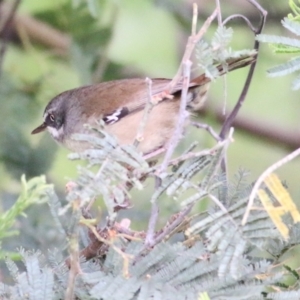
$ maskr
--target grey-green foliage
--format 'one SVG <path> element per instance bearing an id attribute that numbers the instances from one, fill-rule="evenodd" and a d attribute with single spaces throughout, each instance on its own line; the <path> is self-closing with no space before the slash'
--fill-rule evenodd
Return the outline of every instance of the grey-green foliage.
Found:
<path id="1" fill-rule="evenodd" d="M 214 62 L 222 63 L 224 68 L 226 69 L 226 61 L 234 58 L 238 58 L 247 55 L 253 55 L 255 52 L 252 50 L 242 49 L 244 50 L 233 50 L 230 46 L 233 36 L 233 32 L 232 28 L 228 28 L 221 26 L 216 29 L 216 31 L 210 42 L 203 39 L 199 41 L 196 49 L 196 53 L 198 66 L 204 70 L 207 77 L 211 79 L 215 79 L 220 74 Z"/>
<path id="2" fill-rule="evenodd" d="M 43 299 L 47 300 L 54 299 L 54 275 L 52 270 L 48 267 L 42 267 L 39 261 L 40 253 L 27 253 L 22 250 L 20 252 L 23 258 L 24 264 L 27 272 L 18 272 L 18 269 L 14 262 L 10 260 L 7 260 L 7 266 L 9 269 L 14 281 L 16 284 L 15 288 L 11 288 L 4 285 L 0 287 L 1 291 L 0 293 L 1 299 Z"/>
<path id="3" fill-rule="evenodd" d="M 67 197 L 67 205 L 61 205 L 52 191 L 48 193 L 52 213 L 56 220 L 58 230 L 69 239 L 78 238 L 80 215 L 80 207 L 84 207 L 93 198 L 102 197 L 110 214 L 110 222 L 119 216 L 113 209 L 131 195 L 121 187 L 130 182 L 133 188 L 143 188 L 141 174 L 155 174 L 161 178 L 161 187 L 148 199 L 144 197 L 141 201 L 155 200 L 159 204 L 162 195 L 168 195 L 167 201 L 174 201 L 182 205 L 182 211 L 189 205 L 199 203 L 204 197 L 209 196 L 217 202 L 204 213 L 192 213 L 185 224 L 184 235 L 178 228 L 170 234 L 178 237 L 176 242 L 167 239 L 158 243 L 152 248 L 147 249 L 141 240 L 129 239 L 119 234 L 110 240 L 115 247 L 109 247 L 106 255 L 87 262 L 82 258 L 80 264 L 81 271 L 74 283 L 74 293 L 77 299 L 101 299 L 105 300 L 124 299 L 198 299 L 202 295 L 208 295 L 209 299 L 285 299 L 296 299 L 297 292 L 296 285 L 283 287 L 282 282 L 286 274 L 293 272 L 283 268 L 273 269 L 273 265 L 277 264 L 281 253 L 290 247 L 291 243 L 298 243 L 299 226 L 294 224 L 290 242 L 283 242 L 265 211 L 254 211 L 245 227 L 240 225 L 251 188 L 246 182 L 244 172 L 238 172 L 235 182 L 226 185 L 225 177 L 219 175 L 219 166 L 227 141 L 208 151 L 202 151 L 162 173 L 158 173 L 159 167 L 149 166 L 134 147 L 122 147 L 117 144 L 115 139 L 104 132 L 100 124 L 98 129 L 93 129 L 94 137 L 79 134 L 76 138 L 92 144 L 94 149 L 71 155 L 73 159 L 87 160 L 90 165 L 81 169 L 79 176 Z M 69 272 L 60 249 L 51 249 L 49 253 L 45 253 L 20 251 L 24 264 L 22 270 L 11 261 L 7 259 L 7 266 L 14 280 L 12 285 L 0 284 L 0 299 L 23 299 L 26 294 L 27 299 L 63 299 L 69 284 Z M 272 291 L 271 298 L 267 295 L 272 285 L 279 285 L 280 289 Z M 268 253 L 268 260 L 258 253 Z M 224 193 L 224 184 L 227 188 Z"/>
<path id="4" fill-rule="evenodd" d="M 277 283 L 282 277 L 280 273 L 268 273 L 271 269 L 271 263 L 263 259 L 256 261 L 251 257 L 241 257 L 240 262 L 241 271 L 238 278 L 233 278 L 230 273 L 223 276 L 218 275 L 218 271 L 222 258 L 217 253 L 209 252 L 201 240 L 191 247 L 186 247 L 179 243 L 173 244 L 161 243 L 134 265 L 130 265 L 128 278 L 122 272 L 124 261 L 114 254 L 115 250 L 110 249 L 106 258 L 113 261 L 105 262 L 104 267 L 88 262 L 82 262 L 81 267 L 84 272 L 76 279 L 75 295 L 80 299 L 105 299 L 109 300 L 120 299 L 195 299 L 202 293 L 207 292 L 211 299 L 264 299 L 262 292 L 266 290 L 266 286 Z M 51 270 L 42 263 L 38 263 L 38 258 L 42 259 L 38 253 L 29 254 L 22 252 L 27 273 L 20 272 L 11 261 L 7 262 L 15 281 L 14 286 L 0 285 L 0 299 L 22 299 L 26 293 L 28 299 L 62 299 L 67 286 L 67 278 L 68 272 L 66 268 L 58 267 Z M 141 242 L 122 242 L 127 254 L 136 254 L 143 246 Z M 296 291 L 282 291 L 277 294 L 273 292 L 271 299 L 287 299 L 285 294 L 291 295 L 291 299 L 297 299 L 293 294 L 297 295 Z"/>
<path id="5" fill-rule="evenodd" d="M 293 20 L 285 17 L 281 24 L 289 31 L 298 37 L 291 37 L 273 35 L 261 34 L 257 36 L 257 40 L 261 42 L 269 43 L 273 48 L 276 53 L 287 53 L 298 54 L 300 51 L 300 42 L 299 38 L 300 34 L 300 26 L 299 21 Z M 268 75 L 272 77 L 280 76 L 284 76 L 288 74 L 296 72 L 300 70 L 300 57 L 297 56 L 284 63 L 274 67 L 268 70 Z M 296 90 L 300 88 L 300 77 L 299 75 L 292 81 L 292 89 Z"/>
<path id="6" fill-rule="evenodd" d="M 76 186 L 69 195 L 68 199 L 71 201 L 78 198 L 79 192 L 82 205 L 101 194 L 106 205 L 108 212 L 111 217 L 114 215 L 114 207 L 123 203 L 129 195 L 126 191 L 125 184 L 131 184 L 135 187 L 141 189 L 143 184 L 134 176 L 128 177 L 128 167 L 134 169 L 139 174 L 143 174 L 149 172 L 149 166 L 142 157 L 141 153 L 139 153 L 131 146 L 119 146 L 115 138 L 111 136 L 101 129 L 103 125 L 99 124 L 101 130 L 93 129 L 99 136 L 84 135 L 79 133 L 73 137 L 84 143 L 88 143 L 94 146 L 80 153 L 74 153 L 69 155 L 69 159 L 83 159 L 89 161 L 89 167 L 102 165 L 95 173 L 90 168 L 80 168 Z"/>
<path id="7" fill-rule="evenodd" d="M 140 299 L 197 299 L 197 295 L 205 291 L 210 295 L 210 299 L 233 299 L 229 297 L 245 297 L 239 299 L 258 299 L 265 287 L 266 282 L 262 282 L 254 277 L 266 272 L 271 264 L 263 260 L 258 263 L 251 265 L 249 260 L 243 258 L 241 267 L 243 270 L 239 278 L 232 278 L 230 274 L 221 277 L 217 275 L 220 258 L 216 253 L 208 253 L 202 242 L 198 242 L 193 246 L 188 248 L 180 244 L 171 245 L 167 243 L 162 243 L 154 248 L 151 252 L 129 268 L 130 278 L 122 274 L 123 261 L 115 256 L 114 263 L 108 268 L 97 266 L 98 270 L 94 268 L 86 268 L 85 264 L 91 263 L 82 263 L 82 268 L 86 271 L 77 277 L 75 293 L 79 299 Z M 21 273 L 13 262 L 7 260 L 7 265 L 14 279 L 15 284 L 11 286 L 2 284 L 0 288 L 1 299 L 23 299 L 27 294 L 27 299 L 58 299 L 62 298 L 67 287 L 67 274 L 66 269 L 52 269 L 38 260 L 43 260 L 39 253 L 26 253 L 21 250 L 26 271 Z M 133 242 L 122 245 L 128 249 L 128 255 L 132 251 L 142 247 L 142 243 Z M 267 280 L 268 285 L 273 282 L 272 277 Z M 109 249 L 108 258 L 114 249 Z"/>

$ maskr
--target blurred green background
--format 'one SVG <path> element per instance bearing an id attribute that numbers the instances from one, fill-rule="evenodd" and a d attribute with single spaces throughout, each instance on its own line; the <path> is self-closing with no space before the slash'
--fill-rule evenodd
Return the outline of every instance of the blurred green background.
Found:
<path id="1" fill-rule="evenodd" d="M 47 133 L 32 136 L 30 132 L 41 123 L 44 107 L 52 97 L 65 90 L 94 82 L 129 77 L 173 77 L 178 67 L 190 30 L 193 1 L 199 5 L 199 27 L 214 9 L 215 1 L 201 0 L 98 0 L 91 1 L 69 0 L 23 0 L 20 4 L 15 22 L 7 36 L 2 35 L 0 45 L 8 38 L 0 80 L 0 96 L 1 100 L 0 119 L 0 170 L 1 174 L 0 189 L 3 210 L 7 209 L 14 200 L 19 191 L 21 174 L 26 174 L 27 178 L 46 173 L 48 182 L 53 182 L 58 193 L 63 196 L 65 183 L 70 179 L 76 177 L 76 168 L 78 163 L 67 159 L 68 150 L 57 146 Z M 245 103 L 238 118 L 249 123 L 250 130 L 241 130 L 238 125 L 235 130 L 234 141 L 228 151 L 228 168 L 231 178 L 242 167 L 250 172 L 249 181 L 255 180 L 266 168 L 293 150 L 296 145 L 300 145 L 299 124 L 300 102 L 298 98 L 299 92 L 289 90 L 293 75 L 280 78 L 268 78 L 266 74 L 267 69 L 289 59 L 288 55 L 275 56 L 267 45 L 262 45 L 255 74 Z M 242 88 L 248 70 L 239 70 L 227 76 L 226 80 L 219 79 L 211 85 L 207 106 L 204 113 L 197 117 L 198 121 L 208 123 L 218 132 L 222 126 L 215 116 L 223 107 L 228 113 L 235 103 Z M 287 34 L 279 21 L 289 13 L 288 1 L 265 0 L 260 2 L 269 13 L 264 33 Z M 280 178 L 286 182 L 293 198 L 297 202 L 300 195 L 299 177 L 300 157 L 277 171 Z M 244 13 L 257 25 L 259 20 L 259 14 L 247 1 L 237 0 L 221 0 L 223 20 L 232 13 Z M 246 27 L 244 22 L 237 20 L 230 23 L 234 31 L 233 49 L 252 48 L 254 41 L 253 33 Z M 189 128 L 181 147 L 187 147 L 194 140 L 198 140 L 203 148 L 211 147 L 216 143 L 206 131 Z M 12 1 L 1 1 L 0 26 L 4 19 L 5 13 Z M 269 128 L 275 138 L 271 143 L 259 130 Z M 148 203 L 135 202 L 141 213 L 139 219 L 144 219 L 142 209 L 148 207 Z M 39 219 L 46 220 L 46 212 L 34 217 L 35 224 L 41 224 Z M 281 136 L 292 137 L 293 145 L 283 142 Z M 216 21 L 207 34 L 207 39 L 215 31 Z M 227 98 L 225 103 L 224 94 L 224 84 L 227 89 Z M 194 63 L 195 74 L 201 72 Z M 165 206 L 171 209 L 172 204 Z M 28 240 L 22 242 L 31 244 Z M 138 192 L 136 198 L 141 197 Z"/>

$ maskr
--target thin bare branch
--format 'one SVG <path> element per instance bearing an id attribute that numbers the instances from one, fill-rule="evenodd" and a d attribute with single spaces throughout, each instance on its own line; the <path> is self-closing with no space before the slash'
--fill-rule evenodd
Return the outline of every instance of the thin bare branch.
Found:
<path id="1" fill-rule="evenodd" d="M 210 25 L 217 15 L 218 11 L 217 7 L 208 19 L 207 17 L 207 19 L 197 34 L 189 37 L 188 42 L 186 46 L 185 52 L 178 70 L 176 74 L 166 88 L 166 90 L 170 92 L 171 94 L 178 82 L 182 77 L 182 70 L 184 62 L 190 60 L 193 51 L 198 42 L 203 36 L 206 32 Z"/>
<path id="2" fill-rule="evenodd" d="M 183 210 L 177 214 L 176 215 L 173 222 L 169 224 L 164 227 L 161 233 L 160 233 L 155 237 L 154 244 L 153 246 L 157 244 L 163 240 L 177 227 L 182 223 L 185 218 L 191 211 L 194 205 L 194 203 L 193 203 L 191 204 L 190 204 Z"/>
<path id="3" fill-rule="evenodd" d="M 159 172 L 163 173 L 166 169 L 173 153 L 179 142 L 181 138 L 183 129 L 187 116 L 188 116 L 186 112 L 188 93 L 190 80 L 191 66 L 192 64 L 190 60 L 188 60 L 183 63 L 183 87 L 181 93 L 181 98 L 178 121 L 172 137 L 168 145 L 168 147 L 162 163 L 159 169 Z"/>
<path id="4" fill-rule="evenodd" d="M 154 237 L 156 225 L 159 214 L 159 208 L 157 203 L 157 199 L 153 199 L 152 202 L 151 209 L 151 213 L 148 225 L 148 228 L 146 236 L 145 243 L 146 247 L 152 247 L 154 241 Z M 155 177 L 155 189 L 158 189 L 161 184 L 161 181 L 159 177 Z"/>
<path id="5" fill-rule="evenodd" d="M 220 137 L 219 136 L 214 130 L 212 127 L 207 124 L 197 122 L 193 121 L 192 120 L 191 125 L 197 128 L 200 128 L 205 130 L 210 133 L 213 138 L 217 141 L 221 141 Z"/>
<path id="6" fill-rule="evenodd" d="M 240 18 L 240 19 L 244 20 L 249 28 L 254 32 L 256 31 L 256 29 L 252 24 L 248 18 L 243 15 L 239 14 L 234 14 L 226 18 L 223 22 L 224 27 L 228 22 L 229 22 L 234 19 Z"/>
<path id="7" fill-rule="evenodd" d="M 193 3 L 193 13 L 192 28 L 192 36 L 196 35 L 197 29 L 198 13 L 198 5 L 195 3 Z"/>
<path id="8" fill-rule="evenodd" d="M 215 0 L 216 2 L 216 6 L 218 10 L 218 14 L 217 16 L 218 22 L 218 26 L 223 26 L 222 20 L 221 9 L 220 0 Z"/>
<path id="9" fill-rule="evenodd" d="M 145 81 L 147 85 L 147 89 L 148 93 L 147 92 L 148 97 L 146 106 L 145 107 L 143 117 L 139 125 L 135 139 L 134 144 L 135 147 L 138 147 L 139 143 L 143 140 L 143 135 L 148 119 L 149 116 L 154 106 L 152 99 L 152 81 L 150 78 L 146 78 Z"/>
<path id="10" fill-rule="evenodd" d="M 74 224 L 73 229 L 69 237 L 69 252 L 70 256 L 69 257 L 66 261 L 66 265 L 68 266 L 70 270 L 68 276 L 68 281 L 64 299 L 67 300 L 73 300 L 74 298 L 74 294 L 75 282 L 77 275 L 82 273 L 80 265 L 79 256 L 79 246 L 78 242 L 79 238 L 78 236 L 79 234 L 78 230 L 79 230 L 78 224 Z M 76 219 L 76 223 L 80 213 L 79 209 L 79 206 L 75 204 L 77 202 L 79 202 L 79 200 L 75 200 L 73 207 L 73 212 Z"/>

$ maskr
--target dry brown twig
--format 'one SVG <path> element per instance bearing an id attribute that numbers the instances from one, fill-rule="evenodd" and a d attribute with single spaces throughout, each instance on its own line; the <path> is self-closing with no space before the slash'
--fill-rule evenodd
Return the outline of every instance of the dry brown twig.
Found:
<path id="1" fill-rule="evenodd" d="M 70 256 L 69 257 L 66 261 L 66 265 L 68 266 L 70 270 L 68 275 L 68 279 L 67 288 L 65 294 L 65 298 L 66 300 L 70 300 L 74 299 L 74 292 L 75 282 L 77 275 L 82 273 L 80 265 L 79 256 L 79 246 L 78 242 L 79 238 L 78 233 L 79 228 L 75 225 L 73 232 L 70 233 L 68 244 L 69 248 L 69 252 Z M 80 199 L 76 199 L 72 204 L 73 212 L 75 218 L 78 218 L 80 209 Z"/>
<path id="2" fill-rule="evenodd" d="M 168 85 L 166 89 L 171 94 L 174 89 L 174 88 L 181 79 L 182 77 L 182 72 L 185 62 L 189 61 L 198 41 L 203 37 L 210 25 L 217 15 L 218 13 L 218 9 L 216 8 L 211 15 L 207 19 L 201 28 L 196 35 L 192 34 L 188 39 L 184 54 L 182 58 L 181 63 L 177 72 L 170 83 Z M 197 19 L 197 13 L 198 13 L 196 5 L 194 5 L 193 15 L 192 32 L 193 33 L 197 32 L 196 31 Z"/>
<path id="3" fill-rule="evenodd" d="M 111 247 L 125 259 L 128 260 L 130 257 L 122 251 L 122 250 L 115 246 L 113 241 L 117 238 L 121 238 L 129 241 L 134 240 L 140 240 L 145 238 L 145 234 L 143 231 L 139 232 L 131 230 L 130 225 L 131 221 L 128 219 L 122 219 L 120 223 L 115 222 L 111 227 L 106 227 L 102 229 L 98 229 L 93 220 L 82 219 L 80 223 L 88 228 L 88 234 L 90 242 L 86 247 L 79 252 L 77 247 L 77 251 L 70 251 L 70 257 L 65 260 L 65 263 L 71 272 L 75 273 L 71 277 L 72 282 L 76 275 L 81 273 L 79 265 L 79 257 L 83 257 L 87 260 L 97 257 L 103 257 L 107 252 L 110 247 Z"/>

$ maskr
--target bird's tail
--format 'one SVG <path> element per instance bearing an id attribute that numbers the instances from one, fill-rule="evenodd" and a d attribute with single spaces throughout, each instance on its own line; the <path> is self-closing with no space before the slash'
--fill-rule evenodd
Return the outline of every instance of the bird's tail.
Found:
<path id="1" fill-rule="evenodd" d="M 255 52 L 254 54 L 241 56 L 237 58 L 233 58 L 229 59 L 224 63 L 217 66 L 217 68 L 219 72 L 219 76 L 221 76 L 225 74 L 234 70 L 242 68 L 247 66 L 250 65 L 255 62 L 257 57 L 257 53 Z M 204 74 L 201 74 L 201 75 L 191 80 L 191 84 L 199 85 L 203 85 L 210 82 L 212 80 Z"/>
<path id="2" fill-rule="evenodd" d="M 193 97 L 191 97 L 191 100 L 188 105 L 188 108 L 193 111 L 198 111 L 202 107 L 206 100 L 207 96 L 207 92 L 209 88 L 209 82 L 211 82 L 211 78 L 207 77 L 205 74 L 201 74 L 201 75 L 195 78 L 190 81 L 190 85 L 191 89 L 189 90 L 193 93 Z M 232 71 L 248 66 L 255 62 L 257 57 L 257 53 L 254 53 L 250 55 L 245 55 L 237 58 L 233 58 L 228 60 L 224 63 L 217 66 L 218 71 L 220 76 Z"/>

